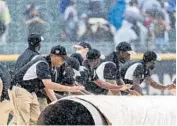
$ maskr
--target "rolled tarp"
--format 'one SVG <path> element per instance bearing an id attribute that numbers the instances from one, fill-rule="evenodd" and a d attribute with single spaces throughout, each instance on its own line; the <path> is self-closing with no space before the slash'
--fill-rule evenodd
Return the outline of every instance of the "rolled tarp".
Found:
<path id="1" fill-rule="evenodd" d="M 38 124 L 43 125 L 127 125 L 125 126 L 140 125 L 144 126 L 147 125 L 156 125 L 160 126 L 165 125 L 171 126 L 176 125 L 176 97 L 172 96 L 147 96 L 142 97 L 120 96 L 116 96 L 88 95 L 86 96 L 70 96 L 66 97 L 54 102 L 47 107 L 41 114 L 38 120 Z"/>

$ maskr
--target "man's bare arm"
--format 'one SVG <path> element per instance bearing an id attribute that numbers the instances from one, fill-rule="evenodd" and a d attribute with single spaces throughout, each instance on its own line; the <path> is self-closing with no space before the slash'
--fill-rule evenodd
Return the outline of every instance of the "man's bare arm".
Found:
<path id="1" fill-rule="evenodd" d="M 156 82 L 150 77 L 146 77 L 145 80 L 145 82 L 151 86 L 156 89 L 163 90 L 165 90 L 169 87 L 161 84 L 159 84 Z"/>
<path id="2" fill-rule="evenodd" d="M 53 101 L 57 100 L 56 96 L 53 90 L 45 88 L 44 89 L 45 91 L 50 100 Z"/>
<path id="3" fill-rule="evenodd" d="M 47 89 L 51 89 L 55 91 L 60 91 L 75 92 L 81 92 L 79 91 L 84 90 L 84 87 L 82 86 L 65 86 L 51 81 L 51 79 L 43 79 L 42 81 Z"/>
<path id="4" fill-rule="evenodd" d="M 102 80 L 99 79 L 95 81 L 94 80 L 95 84 L 96 84 L 102 88 L 109 90 L 124 90 L 128 89 L 132 87 L 131 85 L 124 85 L 126 84 L 122 85 L 118 86 L 119 85 L 114 85 L 110 83 L 102 81 Z"/>
<path id="5" fill-rule="evenodd" d="M 142 95 L 143 94 L 142 89 L 140 86 L 140 81 L 141 83 L 140 79 L 141 80 L 140 76 L 137 77 L 133 76 L 133 89 Z"/>

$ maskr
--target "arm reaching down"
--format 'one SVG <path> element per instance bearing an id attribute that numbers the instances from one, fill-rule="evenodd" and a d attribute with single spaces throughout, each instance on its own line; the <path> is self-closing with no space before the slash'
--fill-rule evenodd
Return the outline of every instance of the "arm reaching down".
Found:
<path id="1" fill-rule="evenodd" d="M 57 100 L 56 96 L 53 90 L 52 90 L 45 88 L 44 89 L 45 91 L 50 100 L 53 101 Z"/>
<path id="2" fill-rule="evenodd" d="M 44 79 L 42 80 L 44 84 L 47 89 L 51 89 L 56 91 L 60 91 L 75 92 L 81 92 L 79 91 L 84 90 L 84 87 L 82 86 L 73 86 L 69 87 L 71 86 L 66 86 L 56 83 L 52 82 L 51 79 Z"/>
<path id="3" fill-rule="evenodd" d="M 154 81 L 151 77 L 146 77 L 145 79 L 146 83 L 153 87 L 153 88 L 161 90 L 170 90 L 176 87 L 173 86 L 173 84 L 167 85 L 158 84 L 158 83 Z"/>
<path id="4" fill-rule="evenodd" d="M 110 84 L 112 83 L 105 82 L 99 79 L 95 81 L 94 80 L 95 84 L 96 84 L 102 88 L 109 90 L 126 90 L 131 88 L 133 86 L 131 85 L 119 85 L 121 86 Z"/>

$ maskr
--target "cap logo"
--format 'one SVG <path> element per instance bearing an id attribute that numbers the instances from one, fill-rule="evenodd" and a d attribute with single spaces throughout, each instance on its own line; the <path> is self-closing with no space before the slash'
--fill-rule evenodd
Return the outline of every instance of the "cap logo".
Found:
<path id="1" fill-rule="evenodd" d="M 44 41 L 44 39 L 41 35 L 41 41 Z"/>
<path id="2" fill-rule="evenodd" d="M 60 53 L 60 50 L 55 50 L 55 53 L 58 54 Z"/>

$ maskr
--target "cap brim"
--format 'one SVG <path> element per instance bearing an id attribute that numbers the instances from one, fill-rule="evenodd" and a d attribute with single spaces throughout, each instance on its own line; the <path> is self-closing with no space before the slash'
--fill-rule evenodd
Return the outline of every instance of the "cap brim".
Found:
<path id="1" fill-rule="evenodd" d="M 132 55 L 137 53 L 134 51 L 127 51 L 127 54 L 128 52 L 131 56 Z"/>
<path id="2" fill-rule="evenodd" d="M 73 45 L 73 48 L 84 48 L 82 46 L 78 45 Z"/>

